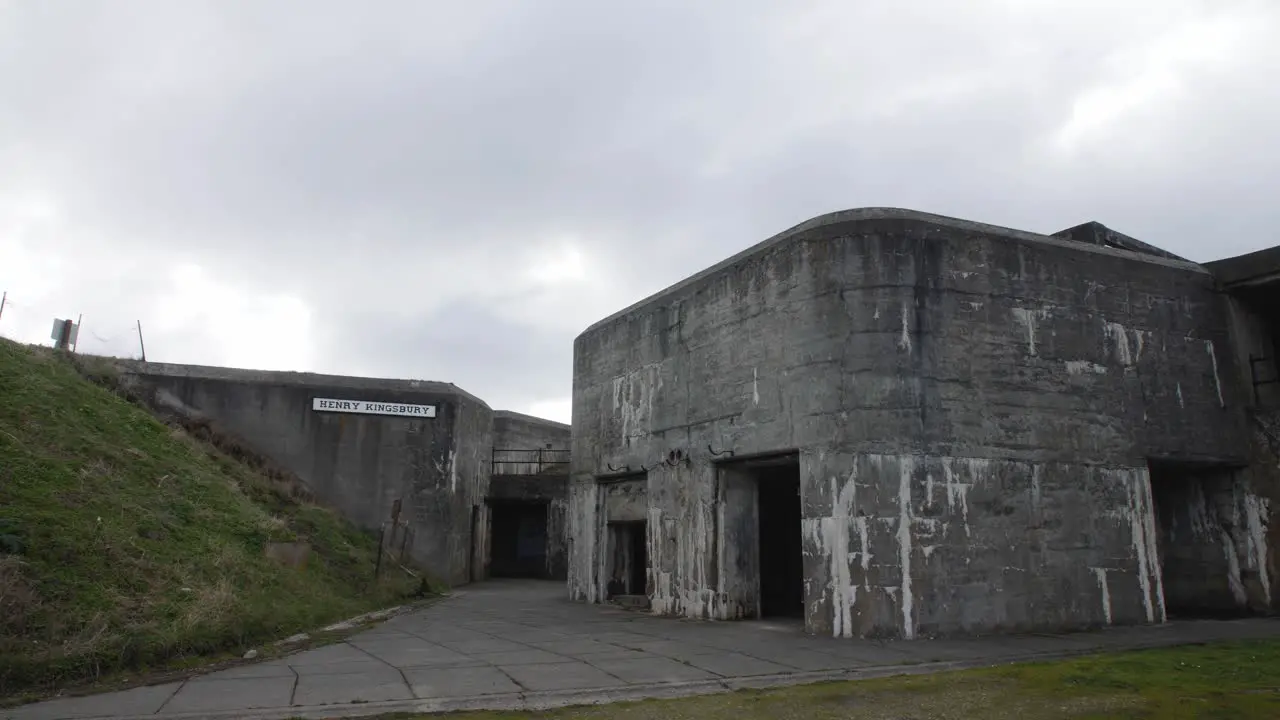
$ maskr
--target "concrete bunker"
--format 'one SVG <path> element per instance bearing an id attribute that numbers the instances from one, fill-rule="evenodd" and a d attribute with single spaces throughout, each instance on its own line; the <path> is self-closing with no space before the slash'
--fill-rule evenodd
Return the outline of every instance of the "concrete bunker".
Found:
<path id="1" fill-rule="evenodd" d="M 1228 300 L 1214 272 L 1091 222 L 1053 237 L 899 209 L 871 208 L 823 215 L 769 239 L 587 328 L 575 341 L 569 593 L 574 600 L 605 602 L 612 576 L 631 577 L 617 522 L 645 522 L 646 596 L 656 614 L 706 619 L 801 615 L 807 631 L 839 637 L 923 637 L 949 634 L 1081 629 L 1111 624 L 1159 623 L 1172 613 L 1269 612 L 1275 608 L 1276 450 L 1267 450 L 1266 415 L 1255 406 L 1256 377 L 1247 374 Z M 642 478 L 601 482 L 617 468 L 643 468 Z"/>
<path id="2" fill-rule="evenodd" d="M 448 383 L 121 361 L 121 376 L 155 408 L 215 428 L 296 475 L 318 501 L 335 508 L 355 524 L 382 536 L 385 548 L 394 559 L 410 561 L 446 583 L 461 584 L 488 578 L 496 539 L 499 572 L 565 578 L 565 527 L 569 426 L 516 413 L 492 410 L 482 400 Z"/>

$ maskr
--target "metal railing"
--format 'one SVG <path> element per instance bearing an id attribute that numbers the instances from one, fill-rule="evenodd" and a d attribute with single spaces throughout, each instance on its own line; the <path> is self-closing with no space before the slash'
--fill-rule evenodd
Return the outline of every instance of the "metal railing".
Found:
<path id="1" fill-rule="evenodd" d="M 553 471 L 568 472 L 570 455 L 567 449 L 540 448 L 534 449 L 502 449 L 494 448 L 492 456 L 492 474 L 540 474 Z"/>

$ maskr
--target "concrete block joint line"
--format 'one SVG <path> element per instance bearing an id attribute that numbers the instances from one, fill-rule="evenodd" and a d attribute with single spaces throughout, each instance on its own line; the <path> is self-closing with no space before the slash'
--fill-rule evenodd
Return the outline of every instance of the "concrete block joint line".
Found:
<path id="1" fill-rule="evenodd" d="M 679 697 L 825 681 L 937 672 L 1003 663 L 1208 641 L 1280 636 L 1280 619 L 1183 622 L 1060 635 L 1018 635 L 887 642 L 846 640 L 808 635 L 796 622 L 755 621 L 691 623 L 608 607 L 570 602 L 564 597 L 563 584 L 549 581 L 494 581 L 466 589 L 430 607 L 400 615 L 337 644 L 164 685 L 37 703 L 0 712 L 3 720 L 209 720 L 356 717 L 395 712 L 439 712 L 469 710 L 531 710 L 642 699 Z"/>

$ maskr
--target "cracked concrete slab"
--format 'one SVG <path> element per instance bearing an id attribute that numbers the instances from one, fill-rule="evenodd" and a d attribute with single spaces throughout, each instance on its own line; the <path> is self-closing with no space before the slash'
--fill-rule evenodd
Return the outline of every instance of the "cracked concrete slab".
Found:
<path id="1" fill-rule="evenodd" d="M 407 669 L 403 672 L 417 698 L 437 698 L 453 696 L 473 696 L 520 692 L 522 688 L 508 674 L 497 668 L 489 666 L 468 668 L 415 668 Z"/>
<path id="2" fill-rule="evenodd" d="M 570 663 L 547 665 L 514 665 L 500 668 L 524 689 L 537 691 L 581 689 L 600 689 L 626 685 L 624 681 L 584 662 L 576 661 Z"/>
<path id="3" fill-rule="evenodd" d="M 81 697 L 57 699 L 0 711 L 0 716 L 8 720 L 74 720 L 80 718 L 153 715 L 158 712 L 184 684 L 179 682 L 137 688 L 111 693 Z"/>
<path id="4" fill-rule="evenodd" d="M 652 697 L 666 697 L 907 672 L 931 672 L 1012 660 L 1216 640 L 1280 636 L 1280 620 L 1198 621 L 1062 635 L 1028 635 L 885 642 L 806 636 L 796 623 L 745 622 L 691 622 L 568 602 L 562 584 L 531 581 L 495 581 L 464 588 L 450 598 L 413 613 L 393 618 L 394 628 L 383 626 L 351 636 L 347 641 L 256 664 L 208 673 L 182 682 L 78 698 L 65 698 L 0 711 L 3 720 L 157 719 L 169 720 L 359 716 L 393 712 L 478 709 L 519 710 Z"/>
<path id="5" fill-rule="evenodd" d="M 676 682 L 714 679 L 716 675 L 705 670 L 667 658 L 648 657 L 632 659 L 604 659 L 590 662 L 592 666 L 610 675 L 631 683 Z"/>
<path id="6" fill-rule="evenodd" d="M 380 670 L 374 671 L 333 675 L 314 675 L 299 677 L 292 704 L 302 706 L 341 703 L 367 703 L 392 700 L 407 700 L 413 698 L 414 694 L 401 671 L 384 665 Z"/>
<path id="7" fill-rule="evenodd" d="M 248 710 L 286 706 L 290 704 L 297 678 L 292 675 L 285 677 L 258 677 L 222 679 L 211 679 L 201 682 L 186 682 L 162 709 L 164 713 L 189 713 L 232 710 Z"/>
<path id="8" fill-rule="evenodd" d="M 734 653 L 715 653 L 703 655 L 695 655 L 686 659 L 690 666 L 710 672 L 722 677 L 768 675 L 790 672 L 794 669 L 776 663 L 745 655 Z"/>

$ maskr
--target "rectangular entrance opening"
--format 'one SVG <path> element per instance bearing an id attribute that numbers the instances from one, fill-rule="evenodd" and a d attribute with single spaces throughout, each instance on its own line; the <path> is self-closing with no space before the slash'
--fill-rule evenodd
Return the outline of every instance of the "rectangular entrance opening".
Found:
<path id="1" fill-rule="evenodd" d="M 759 514 L 760 562 L 760 613 L 762 617 L 804 617 L 804 583 L 799 463 L 797 459 L 782 466 L 761 469 L 757 477 Z"/>
<path id="2" fill-rule="evenodd" d="M 1258 566 L 1251 554 L 1249 508 L 1240 487 L 1241 475 L 1234 467 L 1152 459 L 1149 463 L 1152 498 L 1157 534 L 1157 543 L 1167 616 L 1171 619 L 1200 618 L 1228 618 L 1251 614 L 1250 589 L 1261 583 Z"/>
<path id="3" fill-rule="evenodd" d="M 737 617 L 786 618 L 803 618 L 805 614 L 802 518 L 799 454 L 791 453 L 720 463 L 718 474 L 721 513 L 718 537 L 722 567 L 722 591 Z"/>
<path id="4" fill-rule="evenodd" d="M 547 576 L 547 533 L 548 503 L 535 501 L 506 501 L 492 500 L 490 514 L 491 544 L 490 576 L 497 578 L 543 578 Z"/>
<path id="5" fill-rule="evenodd" d="M 646 579 L 648 562 L 647 557 L 647 523 L 643 521 L 609 522 L 608 531 L 612 550 L 609 569 L 608 596 L 609 600 L 621 596 L 647 596 Z"/>

